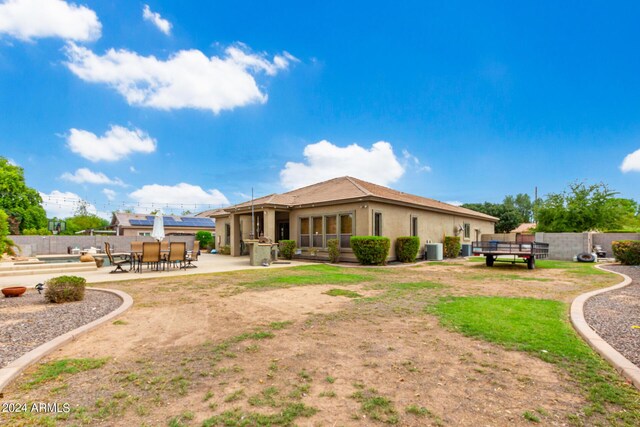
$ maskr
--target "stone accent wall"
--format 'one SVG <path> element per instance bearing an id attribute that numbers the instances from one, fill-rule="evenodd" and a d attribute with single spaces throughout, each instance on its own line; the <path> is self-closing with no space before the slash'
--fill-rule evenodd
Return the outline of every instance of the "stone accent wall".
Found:
<path id="1" fill-rule="evenodd" d="M 153 242 L 154 238 L 139 236 L 106 236 L 102 235 L 90 236 L 83 235 L 75 236 L 59 236 L 55 235 L 47 236 L 35 236 L 13 235 L 8 237 L 18 246 L 23 248 L 22 255 L 27 256 L 47 255 L 56 254 L 68 254 L 68 247 L 84 249 L 91 247 L 95 247 L 104 250 L 104 242 L 108 242 L 111 244 L 112 252 L 129 252 L 131 241 L 144 241 Z M 195 236 L 167 236 L 164 241 L 173 242 L 186 242 L 186 246 L 189 251 L 192 247 L 195 240 Z"/>

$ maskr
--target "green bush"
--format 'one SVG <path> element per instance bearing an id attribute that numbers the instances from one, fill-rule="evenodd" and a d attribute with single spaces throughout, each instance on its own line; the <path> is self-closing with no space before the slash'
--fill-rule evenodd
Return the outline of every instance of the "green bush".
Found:
<path id="1" fill-rule="evenodd" d="M 296 248 L 296 241 L 294 240 L 280 240 L 279 243 L 279 248 L 280 254 L 284 259 L 288 259 L 288 260 L 292 259 Z"/>
<path id="2" fill-rule="evenodd" d="M 80 301 L 84 299 L 86 281 L 84 278 L 76 276 L 60 276 L 55 278 L 49 279 L 46 283 L 45 298 L 49 301 L 55 303 L 59 303 L 76 301 Z"/>
<path id="3" fill-rule="evenodd" d="M 198 231 L 195 236 L 195 239 L 199 241 L 200 243 L 200 248 L 202 249 L 206 249 L 213 245 L 214 245 L 214 240 L 211 232 L 207 231 Z"/>
<path id="4" fill-rule="evenodd" d="M 46 228 L 41 228 L 37 229 L 33 228 L 28 228 L 30 229 L 24 229 L 22 232 L 23 235 L 52 235 L 52 232 Z"/>
<path id="5" fill-rule="evenodd" d="M 220 247 L 218 253 L 224 255 L 230 255 L 231 251 L 230 246 L 228 245 L 224 245 Z"/>
<path id="6" fill-rule="evenodd" d="M 328 239 L 327 242 L 329 261 L 332 263 L 338 263 L 340 259 L 340 251 L 338 243 L 338 239 Z"/>
<path id="7" fill-rule="evenodd" d="M 360 263 L 364 265 L 384 265 L 388 256 L 390 247 L 390 239 L 386 237 L 376 236 L 352 236 L 350 240 L 352 250 Z"/>
<path id="8" fill-rule="evenodd" d="M 8 245 L 7 238 L 9 231 L 8 217 L 6 213 L 0 208 L 0 254 L 5 253 Z"/>
<path id="9" fill-rule="evenodd" d="M 624 265 L 640 265 L 640 241 L 634 240 L 625 240 L 621 241 L 616 241 L 612 242 L 612 247 L 614 256 L 617 261 Z"/>
<path id="10" fill-rule="evenodd" d="M 454 258 L 458 257 L 459 253 L 460 253 L 461 247 L 460 237 L 456 236 L 445 236 L 444 245 L 443 249 L 445 258 Z"/>
<path id="11" fill-rule="evenodd" d="M 419 249 L 420 245 L 420 241 L 419 237 L 415 236 L 408 236 L 406 237 L 398 237 L 396 241 L 396 256 L 399 261 L 404 262 L 415 262 Z"/>

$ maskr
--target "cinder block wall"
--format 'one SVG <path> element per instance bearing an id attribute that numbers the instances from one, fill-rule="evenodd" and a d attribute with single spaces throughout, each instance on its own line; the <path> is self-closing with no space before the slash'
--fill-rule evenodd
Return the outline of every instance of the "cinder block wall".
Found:
<path id="1" fill-rule="evenodd" d="M 611 244 L 613 241 L 624 240 L 640 240 L 640 233 L 594 233 L 593 238 L 593 245 L 601 245 L 604 251 L 606 251 L 608 258 L 613 258 L 613 253 Z"/>
<path id="2" fill-rule="evenodd" d="M 481 241 L 491 241 L 493 240 L 505 242 L 515 242 L 516 240 L 516 234 L 514 233 L 494 233 L 492 234 L 482 234 L 481 237 Z"/>
<path id="3" fill-rule="evenodd" d="M 535 234 L 536 242 L 549 243 L 549 259 L 560 260 L 572 260 L 575 255 L 582 252 L 591 252 L 592 244 L 592 233 L 553 233 L 539 232 Z"/>
<path id="4" fill-rule="evenodd" d="M 146 241 L 151 242 L 155 240 L 151 237 L 135 236 L 88 236 L 84 235 L 78 236 L 31 236 L 16 235 L 8 237 L 19 247 L 28 245 L 31 251 L 25 250 L 23 255 L 30 256 L 57 254 L 68 254 L 67 247 L 85 249 L 91 247 L 95 247 L 104 250 L 104 242 L 110 242 L 113 252 L 129 252 L 131 241 Z M 167 236 L 164 241 L 173 242 L 186 242 L 186 247 L 190 250 L 195 240 L 195 236 Z"/>

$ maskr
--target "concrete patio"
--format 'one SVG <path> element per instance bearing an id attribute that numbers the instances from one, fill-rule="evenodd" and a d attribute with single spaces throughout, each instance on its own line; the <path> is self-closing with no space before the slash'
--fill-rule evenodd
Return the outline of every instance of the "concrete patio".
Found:
<path id="1" fill-rule="evenodd" d="M 65 273 L 58 272 L 54 273 L 26 274 L 22 276 L 0 277 L 0 287 L 13 286 L 21 286 L 32 287 L 53 277 L 68 274 L 84 277 L 88 283 L 95 283 L 119 281 L 147 278 L 177 276 L 255 269 L 268 269 L 288 267 L 309 264 L 305 262 L 293 261 L 282 261 L 290 264 L 272 264 L 268 267 L 258 266 L 249 266 L 249 256 L 237 257 L 215 254 L 202 254 L 195 263 L 199 268 L 178 269 L 174 268 L 163 271 L 155 271 L 143 269 L 141 274 L 133 272 L 110 274 L 114 267 L 107 266 L 91 271 L 85 271 Z"/>

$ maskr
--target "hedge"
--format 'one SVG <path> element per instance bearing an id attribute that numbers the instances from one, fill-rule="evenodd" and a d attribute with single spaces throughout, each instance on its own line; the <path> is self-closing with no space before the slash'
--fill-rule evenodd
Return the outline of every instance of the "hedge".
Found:
<path id="1" fill-rule="evenodd" d="M 612 247 L 614 256 L 617 261 L 624 265 L 640 265 L 640 241 L 634 240 L 625 240 L 621 241 L 616 241 L 612 242 Z"/>
<path id="2" fill-rule="evenodd" d="M 459 253 L 460 253 L 461 247 L 460 237 L 456 236 L 445 236 L 443 249 L 445 258 L 454 258 L 458 257 Z"/>
<path id="3" fill-rule="evenodd" d="M 402 262 L 415 262 L 419 249 L 420 245 L 420 241 L 419 237 L 413 236 L 404 236 L 402 237 L 398 237 L 396 241 L 396 255 L 398 260 Z"/>
<path id="4" fill-rule="evenodd" d="M 291 260 L 292 259 L 295 252 L 296 246 L 296 241 L 294 240 L 280 240 L 279 243 L 279 249 L 281 256 L 285 259 Z"/>
<path id="5" fill-rule="evenodd" d="M 49 302 L 58 303 L 80 301 L 84 299 L 86 281 L 84 278 L 76 276 L 61 276 L 50 279 L 46 282 L 45 297 Z"/>
<path id="6" fill-rule="evenodd" d="M 229 245 L 224 245 L 219 247 L 218 253 L 222 255 L 230 255 L 231 251 L 231 249 Z"/>
<path id="7" fill-rule="evenodd" d="M 332 263 L 338 263 L 340 259 L 340 251 L 338 243 L 338 239 L 328 239 L 327 242 L 329 261 Z"/>
<path id="8" fill-rule="evenodd" d="M 352 236 L 350 239 L 351 247 L 355 256 L 362 265 L 384 265 L 388 256 L 390 247 L 390 239 L 386 237 L 376 236 Z"/>

